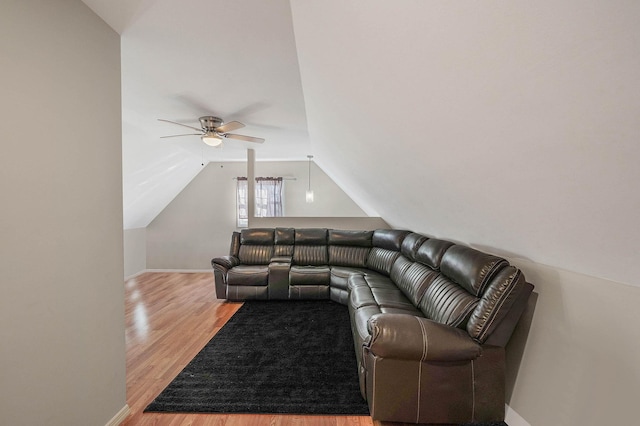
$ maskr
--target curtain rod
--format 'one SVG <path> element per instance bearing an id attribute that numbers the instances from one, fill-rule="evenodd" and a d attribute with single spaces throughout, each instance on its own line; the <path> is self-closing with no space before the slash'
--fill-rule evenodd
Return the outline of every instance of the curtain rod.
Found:
<path id="1" fill-rule="evenodd" d="M 295 177 L 281 177 L 283 181 L 284 180 L 291 180 L 295 181 L 298 179 Z M 237 177 L 233 177 L 232 180 L 236 180 L 239 178 Z M 256 179 L 260 178 L 262 177 L 256 177 Z M 263 176 L 262 178 L 264 178 Z"/>

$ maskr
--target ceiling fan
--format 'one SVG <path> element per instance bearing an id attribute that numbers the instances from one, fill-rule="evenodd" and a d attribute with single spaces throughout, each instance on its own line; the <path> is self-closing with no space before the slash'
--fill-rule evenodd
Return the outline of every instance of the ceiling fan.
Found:
<path id="1" fill-rule="evenodd" d="M 201 128 L 199 128 L 172 121 L 163 119 L 157 119 L 160 121 L 170 123 L 189 128 L 198 132 L 198 133 L 183 134 L 177 135 L 161 136 L 161 138 L 179 137 L 196 135 L 201 137 L 201 139 L 204 143 L 213 147 L 218 147 L 222 146 L 223 139 L 227 138 L 256 143 L 263 143 L 265 139 L 250 136 L 228 133 L 229 132 L 246 126 L 242 123 L 235 121 L 225 123 L 221 118 L 213 116 L 205 116 L 198 118 L 201 124 Z"/>

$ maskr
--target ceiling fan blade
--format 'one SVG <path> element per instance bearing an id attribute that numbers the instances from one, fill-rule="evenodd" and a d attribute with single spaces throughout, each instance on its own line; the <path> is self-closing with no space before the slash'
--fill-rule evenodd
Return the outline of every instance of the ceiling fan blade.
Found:
<path id="1" fill-rule="evenodd" d="M 158 121 L 165 122 L 169 123 L 174 124 L 192 129 L 198 131 L 202 132 L 202 129 L 176 122 L 168 120 L 162 119 L 158 119 Z"/>
<path id="2" fill-rule="evenodd" d="M 258 143 L 262 143 L 266 140 L 262 138 L 258 138 L 250 136 L 235 134 L 230 134 L 226 133 L 222 135 L 226 138 L 230 138 L 249 142 Z"/>
<path id="3" fill-rule="evenodd" d="M 175 137 L 190 136 L 192 135 L 201 136 L 204 134 L 202 133 L 199 133 L 195 134 L 184 134 L 174 135 L 162 136 L 159 138 L 170 138 Z"/>
<path id="4" fill-rule="evenodd" d="M 214 129 L 220 133 L 224 133 L 235 130 L 239 129 L 246 126 L 244 124 L 237 121 L 233 121 L 226 123 Z"/>

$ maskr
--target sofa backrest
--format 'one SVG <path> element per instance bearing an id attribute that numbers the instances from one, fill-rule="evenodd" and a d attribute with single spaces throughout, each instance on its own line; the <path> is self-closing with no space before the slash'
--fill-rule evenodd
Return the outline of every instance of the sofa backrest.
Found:
<path id="1" fill-rule="evenodd" d="M 294 228 L 275 228 L 274 243 L 274 256 L 284 256 L 289 257 L 293 255 L 293 251 L 295 239 L 295 232 Z"/>
<path id="2" fill-rule="evenodd" d="M 269 263 L 273 255 L 274 233 L 274 229 L 258 228 L 244 229 L 240 231 L 240 246 L 238 252 L 238 258 L 242 264 L 264 265 Z"/>
<path id="3" fill-rule="evenodd" d="M 400 255 L 401 246 L 404 239 L 411 232 L 403 230 L 383 229 L 373 231 L 372 240 L 372 248 L 369 253 L 366 263 L 367 268 L 386 275 L 390 275 L 392 267 Z"/>
<path id="4" fill-rule="evenodd" d="M 442 274 L 437 274 L 435 278 L 424 293 L 418 307 L 426 317 L 440 323 L 465 329 L 471 314 L 478 304 L 478 298 L 473 296 L 457 284 L 452 281 L 446 276 Z"/>
<path id="5" fill-rule="evenodd" d="M 415 255 L 415 260 L 428 267 L 436 271 L 440 270 L 441 261 L 444 254 L 455 243 L 444 240 L 434 238 L 430 238 L 424 242 L 418 249 Z"/>
<path id="6" fill-rule="evenodd" d="M 428 240 L 428 237 L 417 233 L 409 233 L 403 240 L 401 247 L 401 255 L 397 257 L 391 269 L 390 276 L 392 280 L 412 302 L 413 304 L 417 306 L 424 292 L 435 275 L 430 273 L 432 271 L 420 264 L 415 262 L 417 253 L 419 248 L 424 242 Z"/>
<path id="7" fill-rule="evenodd" d="M 328 249 L 329 263 L 333 266 L 366 267 L 367 259 L 371 250 L 372 243 L 373 231 L 332 230 L 328 230 Z"/>
<path id="8" fill-rule="evenodd" d="M 465 329 L 469 335 L 480 343 L 484 343 L 494 330 L 506 316 L 525 285 L 524 277 L 518 269 L 509 265 L 505 259 L 461 245 L 450 245 L 442 255 L 439 274 L 427 288 L 418 306 L 426 317 L 441 323 Z M 429 248 L 432 253 L 438 253 L 434 246 Z M 427 252 L 426 247 L 421 253 Z M 448 245 L 442 242 L 442 246 Z"/>
<path id="9" fill-rule="evenodd" d="M 410 260 L 412 261 L 416 260 L 415 256 L 419 248 L 428 238 L 428 237 L 418 233 L 409 233 L 404 239 L 401 246 L 401 253 Z"/>
<path id="10" fill-rule="evenodd" d="M 327 236 L 327 229 L 323 228 L 309 228 L 307 229 L 296 229 L 294 235 L 293 264 L 307 266 L 328 265 Z"/>
<path id="11" fill-rule="evenodd" d="M 435 321 L 449 325 L 466 329 L 470 317 L 478 305 L 483 291 L 495 274 L 507 265 L 507 261 L 501 258 L 465 246 L 453 244 L 443 254 L 440 265 L 440 273 L 438 277 L 427 290 L 418 306 L 425 316 Z"/>
<path id="12" fill-rule="evenodd" d="M 513 266 L 506 266 L 497 273 L 490 281 L 481 297 L 477 306 L 471 315 L 466 328 L 470 336 L 483 344 L 507 316 L 527 284 L 521 271 Z M 533 287 L 529 285 L 529 293 Z"/>
<path id="13" fill-rule="evenodd" d="M 442 273 L 448 277 L 454 282 L 467 290 L 472 295 L 478 297 L 483 294 L 484 290 L 495 274 L 509 264 L 505 259 L 485 253 L 463 245 L 454 245 L 447 250 L 443 256 L 440 269 Z"/>
<path id="14" fill-rule="evenodd" d="M 392 270 L 392 278 L 401 291 L 407 296 L 417 308 L 424 294 L 438 276 L 438 272 L 418 262 L 411 262 L 406 257 L 400 257 Z"/>
<path id="15" fill-rule="evenodd" d="M 240 242 L 240 232 L 235 231 L 232 233 L 232 237 L 230 247 L 229 255 L 235 257 L 239 257 L 239 251 L 241 243 Z"/>

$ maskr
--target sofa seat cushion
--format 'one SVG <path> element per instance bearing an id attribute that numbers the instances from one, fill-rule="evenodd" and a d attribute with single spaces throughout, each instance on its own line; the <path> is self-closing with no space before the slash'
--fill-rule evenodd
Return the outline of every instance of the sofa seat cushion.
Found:
<path id="1" fill-rule="evenodd" d="M 330 278 L 331 287 L 338 288 L 344 290 L 348 290 L 348 280 L 352 274 L 364 275 L 369 271 L 365 268 L 360 268 L 337 266 L 331 266 L 331 280 Z"/>
<path id="2" fill-rule="evenodd" d="M 390 307 L 380 306 L 380 313 L 402 314 L 415 316 L 420 317 L 425 317 L 417 308 L 411 306 L 395 307 Z"/>
<path id="3" fill-rule="evenodd" d="M 368 286 L 359 286 L 353 288 L 349 294 L 349 303 L 352 308 L 358 309 L 364 306 L 378 306 L 375 298 L 371 290 Z"/>
<path id="4" fill-rule="evenodd" d="M 393 289 L 389 288 L 370 288 L 376 303 L 381 307 L 408 309 L 416 309 L 411 302 L 403 293 L 400 289 L 396 288 Z"/>
<path id="5" fill-rule="evenodd" d="M 298 285 L 320 285 L 329 286 L 331 275 L 330 266 L 292 266 L 289 275 L 289 283 L 291 286 Z"/>
<path id="6" fill-rule="evenodd" d="M 369 272 L 365 275 L 353 275 L 348 278 L 347 287 L 350 292 L 356 287 L 363 286 L 370 288 L 385 288 L 394 289 L 398 287 L 387 277 L 377 273 Z"/>
<path id="7" fill-rule="evenodd" d="M 268 265 L 240 265 L 234 267 L 228 271 L 227 278 L 227 284 L 230 286 L 266 286 L 268 283 Z"/>
<path id="8" fill-rule="evenodd" d="M 364 285 L 360 285 L 352 288 L 349 297 L 349 303 L 352 309 L 358 309 L 367 306 L 377 306 L 381 309 L 386 308 L 390 308 L 399 309 L 407 313 L 416 314 L 422 316 L 420 312 L 400 290 L 396 288 L 380 287 L 371 287 Z"/>

